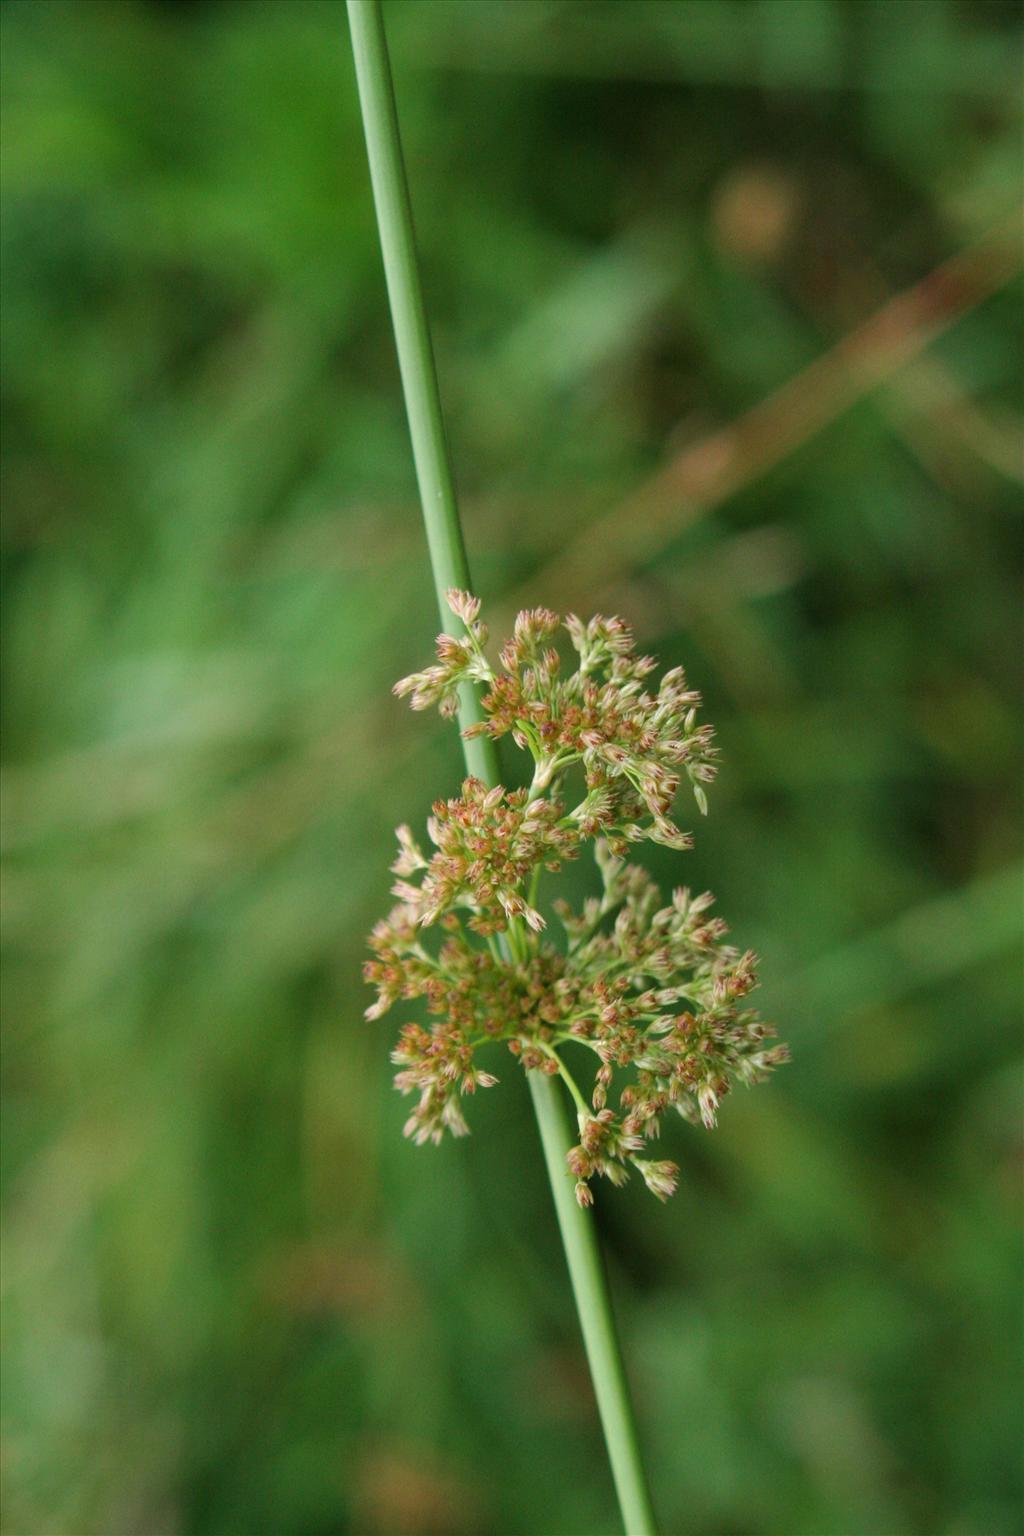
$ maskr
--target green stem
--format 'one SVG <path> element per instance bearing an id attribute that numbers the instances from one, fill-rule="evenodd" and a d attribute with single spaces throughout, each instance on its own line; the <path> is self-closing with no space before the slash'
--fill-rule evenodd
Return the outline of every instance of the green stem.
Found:
<path id="1" fill-rule="evenodd" d="M 527 1075 L 540 1132 L 558 1219 L 626 1536 L 656 1536 L 656 1524 L 645 1475 L 604 1269 L 592 1215 L 577 1205 L 571 1178 L 566 1176 L 566 1151 L 573 1141 L 564 1100 L 553 1079 L 535 1070 Z"/>
<path id="2" fill-rule="evenodd" d="M 591 1112 L 575 1080 L 555 1048 L 541 1043 L 541 1048 L 548 1057 L 556 1064 L 558 1073 L 566 1085 L 573 1099 L 579 1114 L 585 1117 L 589 1117 Z"/>
<path id="3" fill-rule="evenodd" d="M 347 0 L 359 93 L 387 284 L 434 580 L 443 624 L 451 623 L 443 594 L 452 586 L 470 590 L 469 570 L 458 512 L 415 248 L 411 208 L 404 168 L 380 0 Z M 655 1536 L 655 1522 L 641 1458 L 609 1293 L 592 1217 L 577 1204 L 565 1158 L 573 1143 L 564 1102 L 551 1079 L 533 1071 L 528 1076 L 610 1462 L 627 1536 Z M 492 786 L 499 781 L 495 743 L 483 736 L 463 742 L 468 770 Z M 460 723 L 463 728 L 482 717 L 473 688 L 461 692 Z"/>
<path id="4" fill-rule="evenodd" d="M 452 588 L 470 590 L 470 579 L 437 383 L 436 370 L 420 281 L 411 208 L 401 147 L 392 80 L 379 0 L 348 0 L 349 21 L 380 240 L 421 503 L 442 627 L 448 630 L 459 625 L 446 604 L 445 593 Z M 468 772 L 490 784 L 498 780 L 497 754 L 491 738 L 479 737 L 463 743 Z M 476 691 L 468 684 L 460 689 L 459 725 L 463 729 L 483 718 Z"/>

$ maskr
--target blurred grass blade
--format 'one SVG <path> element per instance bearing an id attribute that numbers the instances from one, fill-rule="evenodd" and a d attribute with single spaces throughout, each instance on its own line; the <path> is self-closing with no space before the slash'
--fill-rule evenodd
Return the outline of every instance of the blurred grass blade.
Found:
<path id="1" fill-rule="evenodd" d="M 626 563 L 635 569 L 658 555 L 690 522 L 739 494 L 859 402 L 893 379 L 959 319 L 1018 275 L 1024 262 L 1017 231 L 1019 216 L 1017 211 L 990 229 L 983 239 L 955 255 L 886 303 L 829 349 L 729 425 L 685 446 L 626 499 L 564 543 L 530 579 L 540 601 L 560 592 L 562 601 L 585 605 L 600 596 L 609 572 Z M 519 602 L 520 592 L 507 596 L 501 617 Z"/>

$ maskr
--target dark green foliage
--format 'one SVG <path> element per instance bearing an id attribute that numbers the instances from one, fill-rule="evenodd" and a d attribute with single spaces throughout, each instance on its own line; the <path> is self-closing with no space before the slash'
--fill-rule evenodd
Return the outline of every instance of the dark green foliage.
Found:
<path id="1" fill-rule="evenodd" d="M 393 827 L 462 779 L 455 736 L 388 701 L 391 681 L 428 655 L 434 617 L 340 4 L 9 0 L 3 11 L 5 506 L 5 1529 L 13 1536 L 606 1536 L 617 1523 L 525 1088 L 499 1057 L 504 1092 L 476 1096 L 472 1140 L 416 1152 L 398 1135 L 406 1109 L 391 1088 L 391 1026 L 363 1022 L 362 935 L 386 902 Z M 491 608 L 529 602 L 624 612 L 645 647 L 700 679 L 724 765 L 694 852 L 643 851 L 661 885 L 712 886 L 737 933 L 763 956 L 759 1004 L 792 1044 L 794 1062 L 755 1095 L 735 1094 L 713 1138 L 669 1128 L 661 1145 L 684 1169 L 672 1203 L 602 1190 L 598 1205 L 665 1531 L 714 1536 L 1010 1536 L 1019 1522 L 1018 903 L 1019 284 L 999 287 L 876 392 L 856 391 L 779 455 L 751 436 L 728 493 L 707 505 L 661 486 L 657 516 L 595 527 L 674 455 L 740 417 L 898 293 L 986 234 L 1020 198 L 1018 8 L 940 0 L 410 1 L 389 11 L 416 211 L 477 589 Z"/>

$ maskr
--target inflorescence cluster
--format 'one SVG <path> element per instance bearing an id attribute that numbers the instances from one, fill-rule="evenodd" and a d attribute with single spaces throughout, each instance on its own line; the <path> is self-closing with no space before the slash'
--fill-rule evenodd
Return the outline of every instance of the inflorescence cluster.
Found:
<path id="1" fill-rule="evenodd" d="M 677 1165 L 643 1156 L 669 1108 L 710 1128 L 732 1082 L 756 1083 L 788 1054 L 745 999 L 756 985 L 755 956 L 725 943 L 726 924 L 709 912 L 714 898 L 678 888 L 666 907 L 650 876 L 627 859 L 631 844 L 648 839 L 682 850 L 692 843 L 671 818 L 674 797 L 685 776 L 703 813 L 717 761 L 710 726 L 696 724 L 700 701 L 679 667 L 665 674 L 656 692 L 644 685 L 657 663 L 636 653 L 630 628 L 619 618 L 563 619 L 544 608 L 521 613 L 495 667 L 487 660 L 478 599 L 453 590 L 447 600 L 466 632 L 437 638 L 437 663 L 399 682 L 393 690 L 419 710 L 434 706 L 454 717 L 462 684 L 482 685 L 484 719 L 464 733 L 511 738 L 534 759 L 531 785 L 511 792 L 467 777 L 457 798 L 436 801 L 427 824 L 428 852 L 401 826 L 393 892 L 399 903 L 372 931 L 366 977 L 379 993 L 366 1016 L 375 1020 L 400 1000 L 425 997 L 432 1024 L 407 1023 L 394 1053 L 397 1087 L 417 1100 L 404 1132 L 419 1143 L 468 1132 L 460 1098 L 497 1080 L 475 1063 L 478 1048 L 502 1040 L 525 1068 L 562 1076 L 576 1105 L 580 1139 L 567 1158 L 581 1205 L 593 1203 L 589 1181 L 596 1173 L 622 1184 L 634 1166 L 654 1194 L 665 1200 L 677 1187 Z M 563 900 L 551 903 L 565 937 L 552 942 L 537 901 L 541 871 L 555 872 L 591 841 L 604 888 L 576 914 Z M 594 1053 L 589 1103 L 576 1078 L 574 1045 Z M 564 627 L 575 653 L 575 669 L 565 676 L 555 638 Z"/>

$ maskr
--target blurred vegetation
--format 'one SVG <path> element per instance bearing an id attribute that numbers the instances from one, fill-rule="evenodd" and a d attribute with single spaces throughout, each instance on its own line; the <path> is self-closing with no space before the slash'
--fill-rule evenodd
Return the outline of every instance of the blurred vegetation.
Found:
<path id="1" fill-rule="evenodd" d="M 426 659 L 435 625 L 340 3 L 8 0 L 3 9 L 5 498 L 4 1526 L 10 1536 L 605 1536 L 617 1521 L 525 1089 L 509 1059 L 501 1090 L 473 1103 L 473 1140 L 420 1152 L 403 1142 L 387 1057 L 393 1026 L 363 1024 L 362 935 L 386 904 L 392 827 L 458 782 L 455 737 L 389 698 L 390 681 Z M 706 695 L 726 764 L 693 854 L 651 860 L 657 874 L 715 890 L 739 940 L 763 954 L 764 1002 L 795 1054 L 770 1087 L 730 1100 L 713 1137 L 679 1124 L 663 1147 L 684 1166 L 681 1193 L 663 1209 L 638 1190 L 603 1192 L 599 1212 L 666 1532 L 710 1536 L 1003 1536 L 1020 1529 L 1019 846 L 1020 290 L 1013 208 L 1020 195 L 1019 9 L 1000 0 L 393 0 L 388 15 L 431 311 L 478 589 L 494 607 L 528 599 L 624 612 L 666 664 L 684 663 Z"/>

